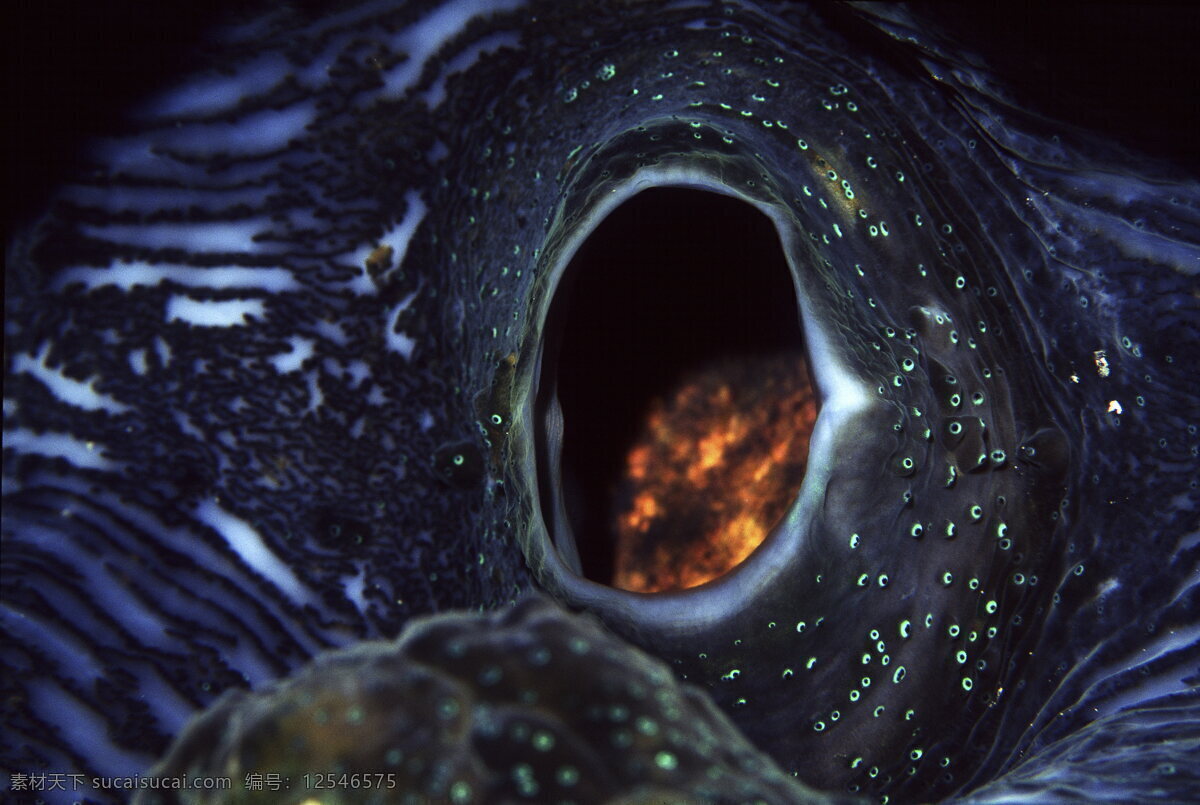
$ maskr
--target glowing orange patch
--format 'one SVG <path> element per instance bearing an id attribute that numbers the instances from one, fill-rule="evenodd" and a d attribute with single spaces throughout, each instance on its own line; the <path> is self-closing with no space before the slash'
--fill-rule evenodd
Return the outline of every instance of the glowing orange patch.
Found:
<path id="1" fill-rule="evenodd" d="M 802 359 L 796 356 L 730 361 L 684 379 L 668 402 L 656 399 L 639 438 L 628 453 L 618 499 L 615 587 L 639 592 L 659 592 L 694 587 L 721 576 L 748 558 L 785 514 L 803 479 L 811 433 L 816 419 L 816 400 Z"/>

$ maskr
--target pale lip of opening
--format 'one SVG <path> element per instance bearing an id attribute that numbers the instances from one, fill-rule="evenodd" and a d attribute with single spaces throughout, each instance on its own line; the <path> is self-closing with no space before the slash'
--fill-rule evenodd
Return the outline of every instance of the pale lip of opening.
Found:
<path id="1" fill-rule="evenodd" d="M 535 512 L 534 538 L 541 544 L 531 550 L 530 562 L 540 574 L 543 585 L 570 604 L 643 613 L 633 619 L 644 622 L 665 616 L 678 625 L 719 617 L 731 595 L 749 599 L 790 563 L 816 509 L 815 500 L 828 479 L 833 459 L 831 446 L 837 430 L 869 403 L 865 388 L 840 362 L 809 301 L 799 287 L 793 257 L 797 253 L 794 236 L 781 211 L 738 195 L 706 178 L 701 182 L 691 173 L 682 182 L 677 174 L 652 183 L 650 176 L 629 183 L 603 200 L 585 222 L 577 223 L 577 241 L 563 252 L 572 257 L 586 238 L 611 211 L 648 186 L 683 187 L 731 196 L 763 213 L 772 225 L 787 267 L 790 296 L 794 298 L 803 335 L 797 351 L 807 358 L 809 370 L 802 373 L 810 387 L 814 417 L 804 435 L 809 447 L 801 481 L 792 483 L 777 520 L 754 526 L 766 539 L 729 568 L 696 585 L 674 585 L 659 593 L 647 594 L 592 580 L 584 572 L 563 488 L 563 457 L 564 413 L 558 398 L 558 379 L 551 370 L 555 355 L 547 356 L 543 337 L 531 379 L 534 389 L 525 412 L 538 442 L 537 449 L 529 451 L 530 473 L 539 479 Z M 555 297 L 556 281 L 547 295 L 547 308 Z M 569 258 L 556 268 L 560 280 Z"/>

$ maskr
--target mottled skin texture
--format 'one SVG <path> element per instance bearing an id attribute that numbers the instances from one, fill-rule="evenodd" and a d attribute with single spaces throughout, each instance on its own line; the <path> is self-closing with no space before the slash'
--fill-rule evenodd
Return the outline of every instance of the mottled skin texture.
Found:
<path id="1" fill-rule="evenodd" d="M 1195 744 L 1197 503 L 1195 186 L 1096 169 L 1137 160 L 1018 114 L 938 41 L 884 19 L 910 56 L 864 51 L 818 14 L 790 9 L 548 3 L 472 22 L 432 61 L 392 38 L 431 12 L 423 4 L 318 19 L 286 11 L 240 33 L 220 58 L 232 76 L 258 69 L 292 77 L 250 88 L 240 106 L 143 115 L 130 139 L 101 145 L 92 164 L 7 251 L 3 572 L 5 770 L 138 770 L 163 751 L 187 714 L 230 690 L 284 676 L 323 649 L 397 634 L 411 615 L 451 608 L 500 608 L 538 584 L 571 605 L 583 600 L 549 563 L 534 473 L 536 360 L 554 268 L 589 212 L 643 169 L 675 167 L 776 213 L 798 290 L 865 404 L 826 439 L 831 451 L 789 522 L 771 585 L 714 588 L 704 600 L 705 622 L 656 617 L 640 600 L 591 602 L 606 625 L 709 693 L 752 742 L 811 785 L 915 801 L 1042 778 L 1047 788 L 1103 773 L 1138 796 L 1182 799 L 1197 789 L 1186 751 Z M 177 297 L 212 302 L 254 298 L 262 311 L 226 328 L 191 324 L 167 314 Z M 299 108 L 312 118 L 268 150 L 251 147 L 271 126 L 229 134 L 247 116 Z M 428 96 L 453 55 L 492 32 L 519 37 L 446 81 L 444 101 Z M 233 223 L 253 234 L 189 245 L 161 227 Z M 202 278 L 220 266 L 286 271 L 287 288 Z M 385 262 L 378 242 L 410 214 L 418 223 L 402 254 Z M 1099 714 L 1126 740 L 1116 753 L 1080 730 Z M 192 269 L 136 282 L 119 278 L 136 263 Z M 283 370 L 295 337 L 312 341 L 314 354 Z M 387 83 L 405 63 L 421 68 L 400 91 Z M 1062 764 L 1064 746 L 1091 748 Z"/>
<path id="2" fill-rule="evenodd" d="M 147 795 L 136 802 L 299 802 L 310 796 L 347 797 L 353 801 L 487 803 L 531 801 L 576 802 L 816 803 L 851 802 L 850 798 L 826 797 L 798 784 L 749 744 L 703 692 L 678 682 L 665 665 L 621 641 L 591 619 L 566 613 L 548 600 L 532 598 L 491 616 L 442 615 L 410 625 L 397 641 L 368 643 L 324 656 L 295 677 L 252 694 L 229 694 L 187 729 L 154 774 L 240 778 L 246 774 L 277 775 L 292 782 L 293 791 L 283 794 L 267 790 L 234 794 Z M 370 775 L 372 783 L 353 791 L 315 784 L 316 774 Z"/>
<path id="3" fill-rule="evenodd" d="M 1015 333 L 974 325 L 1003 318 L 981 292 L 953 294 L 953 278 L 918 274 L 914 245 L 929 239 L 931 255 L 953 247 L 904 218 L 889 223 L 895 248 L 869 234 L 865 222 L 832 247 L 822 246 L 819 229 L 807 230 L 803 187 L 775 187 L 775 178 L 796 175 L 777 166 L 760 180 L 763 195 L 794 200 L 800 284 L 817 298 L 818 322 L 840 335 L 835 349 L 854 375 L 870 385 L 872 401 L 842 426 L 829 479 L 802 493 L 815 501 L 786 527 L 797 535 L 797 549 L 777 564 L 770 582 L 758 585 L 742 602 L 700 629 L 677 629 L 671 621 L 625 624 L 617 614 L 610 622 L 615 630 L 669 658 L 686 677 L 706 685 L 748 733 L 788 765 L 815 780 L 861 788 L 936 786 L 946 772 L 935 763 L 914 763 L 928 752 L 972 766 L 973 754 L 986 752 L 991 741 L 974 748 L 961 737 L 1023 670 L 1014 663 L 1021 637 L 1012 627 L 1028 620 L 1034 626 L 1053 588 L 1030 590 L 1013 575 L 1060 578 L 1062 557 L 1048 546 L 1061 540 L 1056 511 L 1066 495 L 1067 436 L 1052 426 L 1039 439 L 1040 464 L 1017 460 L 1046 424 L 1064 419 L 1047 410 L 1044 395 L 1012 399 L 1009 386 L 1034 386 L 1041 381 L 1022 361 L 1006 362 L 1002 356 L 1024 354 Z M 889 210 L 921 199 L 893 177 L 903 169 L 891 163 L 883 179 L 855 176 L 856 198 Z M 622 181 L 622 155 L 638 147 L 620 142 L 611 157 L 595 156 L 614 183 Z M 644 135 L 647 151 L 652 140 L 679 145 L 688 135 L 667 124 Z M 863 277 L 840 269 L 852 255 L 864 264 Z M 694 146 L 685 159 L 704 161 L 703 146 Z M 1023 537 L 1015 544 L 1005 538 L 1007 527 Z M 601 180 L 593 194 L 602 199 L 607 184 Z M 798 162 L 808 157 L 789 140 Z M 977 275 L 968 281 L 977 288 L 988 280 Z M 943 264 L 943 272 L 970 271 Z M 961 231 L 968 224 L 940 224 Z"/>

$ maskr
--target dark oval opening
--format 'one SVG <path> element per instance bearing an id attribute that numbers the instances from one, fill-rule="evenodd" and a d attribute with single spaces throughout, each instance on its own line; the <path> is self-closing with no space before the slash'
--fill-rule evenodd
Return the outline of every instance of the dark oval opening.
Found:
<path id="1" fill-rule="evenodd" d="M 817 402 L 806 366 L 796 291 L 773 223 L 753 205 L 721 194 L 693 189 L 658 187 L 637 194 L 611 212 L 580 247 L 563 274 L 549 311 L 538 406 L 542 423 L 548 399 L 557 393 L 563 422 L 560 476 L 555 480 L 542 471 L 543 501 L 554 499 L 548 484 L 561 483 L 565 518 L 572 531 L 583 576 L 595 582 L 641 592 L 658 592 L 693 587 L 724 574 L 745 559 L 790 507 L 802 480 Z"/>

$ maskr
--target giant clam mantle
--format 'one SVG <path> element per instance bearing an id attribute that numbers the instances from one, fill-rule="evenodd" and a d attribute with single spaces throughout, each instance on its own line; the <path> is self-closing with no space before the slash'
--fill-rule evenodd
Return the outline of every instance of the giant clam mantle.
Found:
<path id="1" fill-rule="evenodd" d="M 1197 186 L 1115 146 L 1023 113 L 951 42 L 900 11 L 796 9 L 789 4 L 460 1 L 285 10 L 240 18 L 221 30 L 220 54 L 180 84 L 138 107 L 129 131 L 92 144 L 89 168 L 65 183 L 38 222 L 9 244 L 7 269 L 4 470 L 5 757 L 13 797 L 21 774 L 81 772 L 86 787 L 48 800 L 121 797 L 104 779 L 145 772 L 197 709 L 270 726 L 281 740 L 333 743 L 323 720 L 345 718 L 331 764 L 400 768 L 421 797 L 819 796 L 790 784 L 888 802 L 1034 795 L 1179 800 L 1197 794 Z M 392 669 L 452 710 L 436 743 L 376 747 L 381 727 L 354 739 L 377 690 L 354 688 L 363 667 Z M 215 734 L 210 714 L 188 730 L 162 769 L 271 769 L 272 741 L 225 732 L 219 755 L 194 754 Z M 329 655 L 291 682 L 273 684 L 323 650 L 399 635 L 411 616 L 450 609 L 500 610 L 535 590 L 587 612 L 609 632 L 549 604 L 422 623 L 389 648 L 379 643 Z M 703 714 L 702 749 L 679 767 L 687 735 L 665 727 L 686 703 Z M 528 752 L 469 753 L 507 729 L 530 738 Z M 570 659 L 573 636 L 612 647 L 604 663 Z M 551 696 L 566 674 L 581 696 Z"/>

